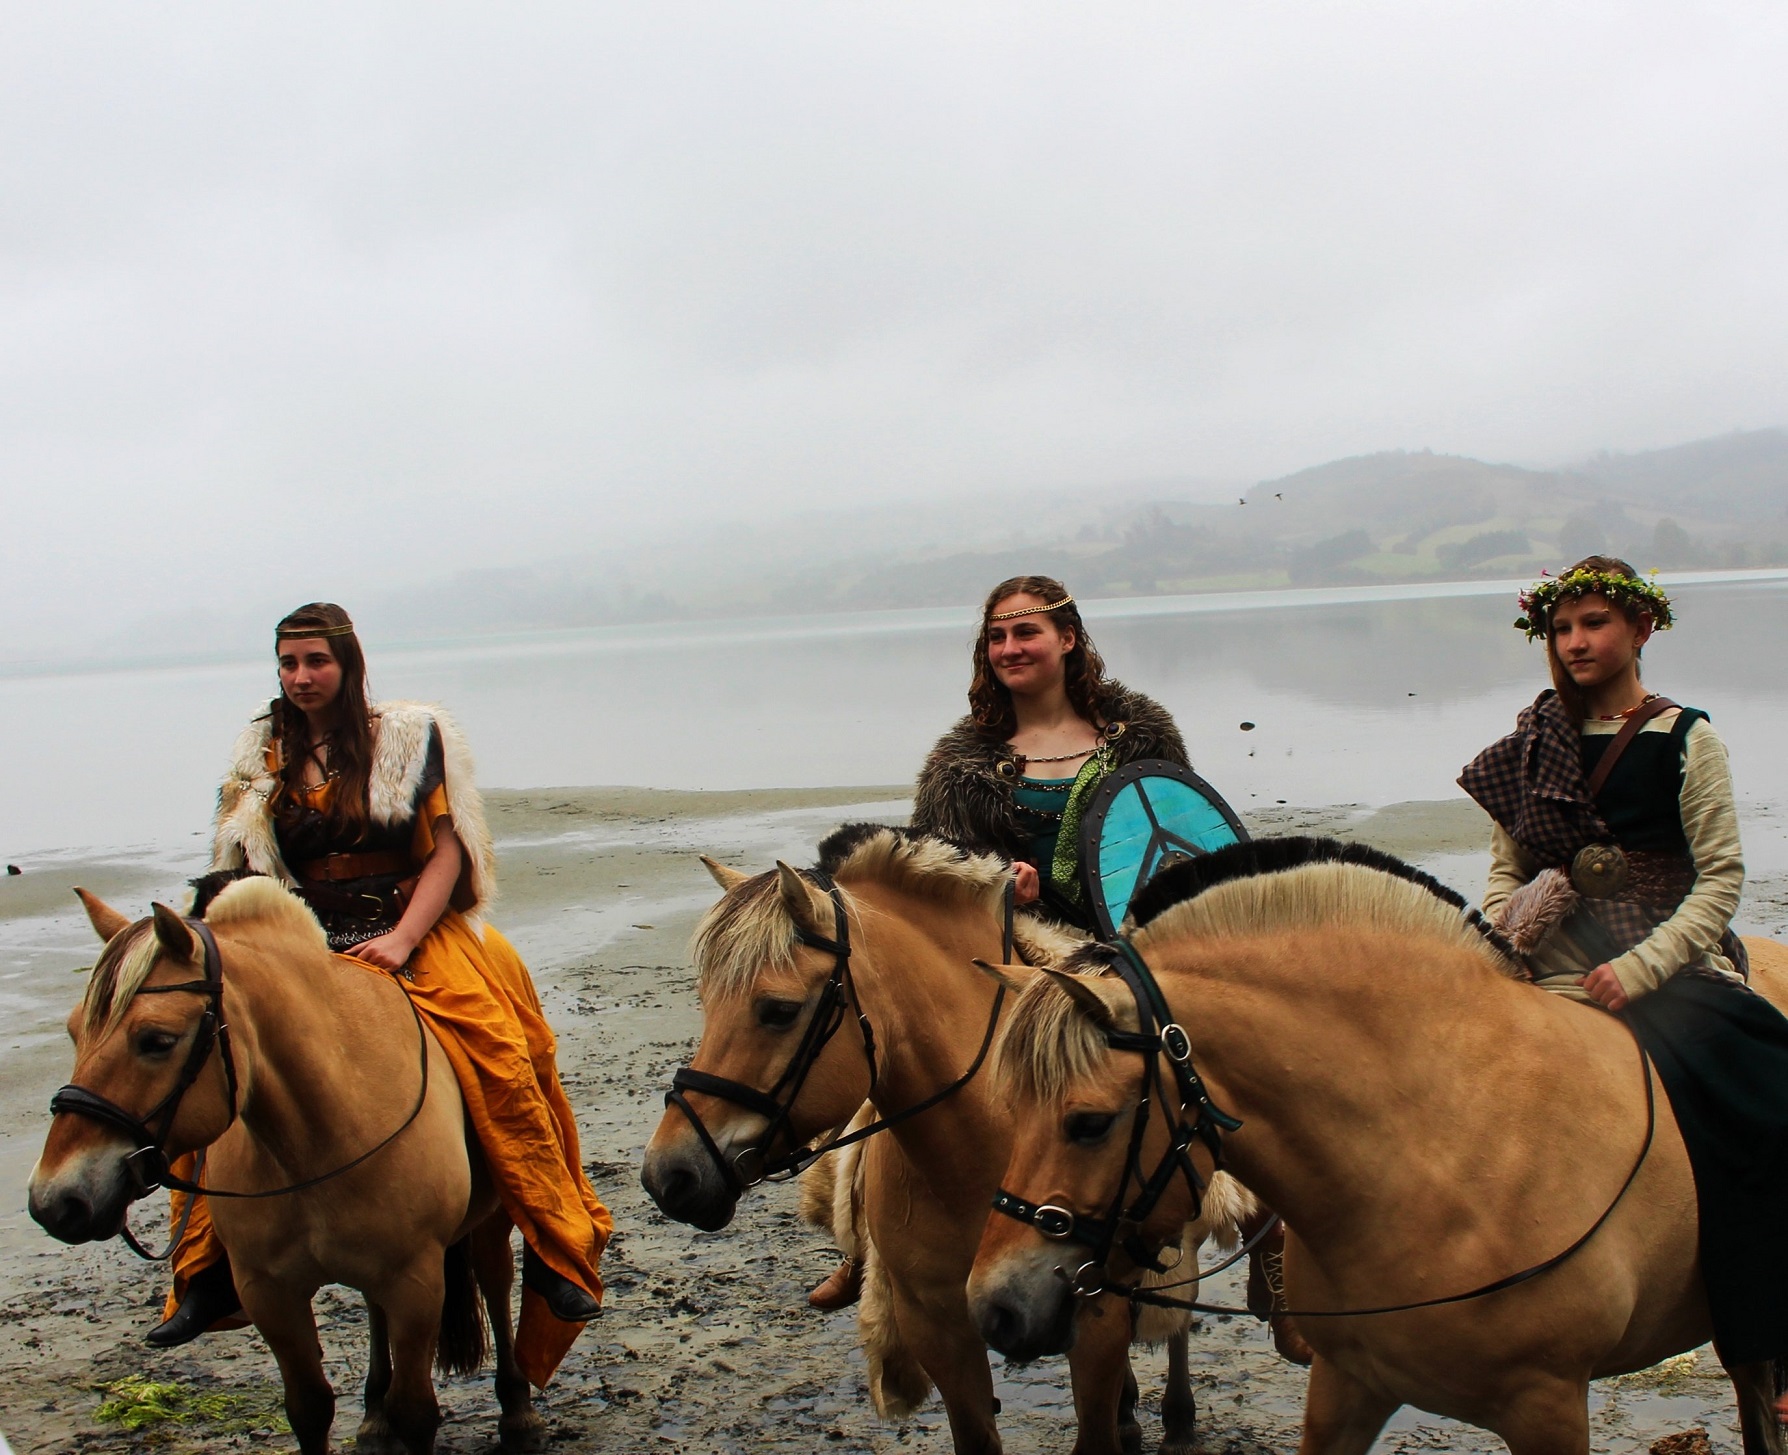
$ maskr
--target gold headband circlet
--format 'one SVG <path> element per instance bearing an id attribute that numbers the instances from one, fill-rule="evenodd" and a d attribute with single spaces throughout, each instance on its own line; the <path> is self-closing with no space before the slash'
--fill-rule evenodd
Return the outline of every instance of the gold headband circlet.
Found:
<path id="1" fill-rule="evenodd" d="M 351 621 L 337 626 L 316 626 L 296 625 L 288 627 L 282 624 L 276 631 L 276 640 L 326 638 L 348 635 L 354 632 L 355 628 Z"/>
<path id="2" fill-rule="evenodd" d="M 1074 598 L 1070 595 L 1054 603 L 995 614 L 988 617 L 989 624 L 1028 615 L 1049 613 L 1074 603 Z"/>

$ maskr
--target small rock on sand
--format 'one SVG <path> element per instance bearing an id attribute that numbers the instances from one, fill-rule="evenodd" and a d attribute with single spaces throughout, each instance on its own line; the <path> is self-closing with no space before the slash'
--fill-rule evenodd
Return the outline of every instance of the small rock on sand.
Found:
<path id="1" fill-rule="evenodd" d="M 1712 1449 L 1706 1429 L 1697 1427 L 1658 1440 L 1650 1446 L 1650 1455 L 1712 1455 Z"/>

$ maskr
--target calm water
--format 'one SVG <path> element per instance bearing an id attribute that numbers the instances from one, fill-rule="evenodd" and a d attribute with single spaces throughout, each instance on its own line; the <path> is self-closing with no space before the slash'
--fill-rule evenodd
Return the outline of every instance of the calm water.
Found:
<path id="1" fill-rule="evenodd" d="M 382 651 L 370 643 L 375 692 L 447 703 L 470 736 L 486 787 L 623 784 L 704 789 L 909 782 L 935 735 L 963 709 L 972 613 L 938 609 L 788 620 L 612 629 Z M 1512 588 L 1477 584 L 1467 587 L 1283 593 L 1092 603 L 1085 616 L 1114 674 L 1161 699 L 1181 723 L 1198 769 L 1241 808 L 1268 802 L 1369 804 L 1451 796 L 1458 766 L 1508 725 L 1545 679 L 1540 652 L 1512 630 Z M 271 661 L 0 678 L 0 857 L 16 862 L 55 848 L 200 853 L 218 777 L 235 734 L 275 688 Z M 1679 578 L 1683 622 L 1648 651 L 1650 682 L 1710 712 L 1731 749 L 1742 798 L 1756 806 L 1788 803 L 1788 768 L 1777 746 L 1788 690 L 1788 572 L 1744 579 Z"/>

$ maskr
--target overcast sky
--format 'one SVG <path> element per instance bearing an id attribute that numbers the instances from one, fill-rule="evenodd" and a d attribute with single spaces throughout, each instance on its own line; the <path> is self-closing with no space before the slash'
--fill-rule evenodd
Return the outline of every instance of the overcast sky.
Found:
<path id="1" fill-rule="evenodd" d="M 1261 478 L 1350 453 L 1410 446 L 1537 464 L 1788 422 L 1788 6 L 1768 3 L 1281 3 L 1076 6 L 898 3 L 539 5 L 33 4 L 0 6 L 0 599 L 12 651 L 158 606 L 337 592 L 347 571 L 394 579 L 575 551 L 659 529 L 815 504 L 1068 487 L 1151 477 Z"/>

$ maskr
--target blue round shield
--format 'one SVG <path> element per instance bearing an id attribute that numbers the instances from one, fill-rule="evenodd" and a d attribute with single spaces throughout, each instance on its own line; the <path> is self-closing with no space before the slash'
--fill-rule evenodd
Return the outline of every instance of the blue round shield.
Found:
<path id="1" fill-rule="evenodd" d="M 1197 856 L 1249 838 L 1241 821 L 1220 795 L 1192 771 L 1168 760 L 1143 759 L 1114 770 L 1097 788 L 1081 822 L 1081 857 L 1088 896 L 1100 937 L 1111 938 L 1123 922 L 1132 898 L 1168 861 Z"/>

